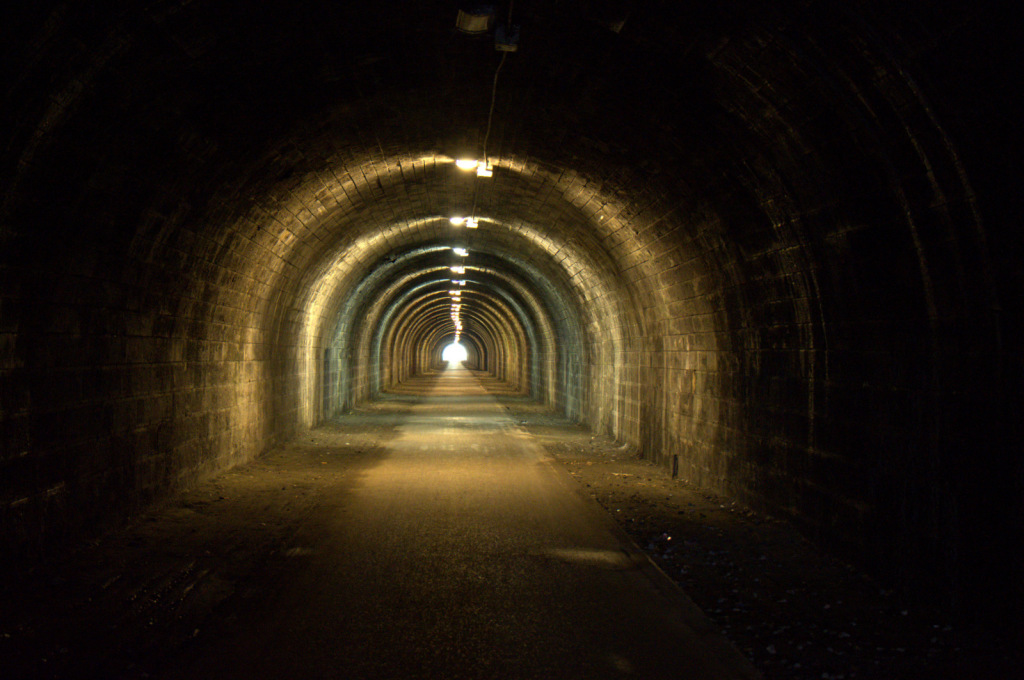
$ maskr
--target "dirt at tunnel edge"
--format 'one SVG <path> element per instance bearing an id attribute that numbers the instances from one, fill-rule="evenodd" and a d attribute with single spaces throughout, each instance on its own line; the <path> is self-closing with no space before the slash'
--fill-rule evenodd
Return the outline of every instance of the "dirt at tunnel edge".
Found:
<path id="1" fill-rule="evenodd" d="M 509 413 L 544 446 L 547 453 L 577 481 L 581 494 L 598 502 L 669 577 L 673 579 L 769 680 L 878 678 L 895 679 L 1024 678 L 1024 654 L 1018 651 L 1020 631 L 961 630 L 936 612 L 913 607 L 854 568 L 821 552 L 792 526 L 670 476 L 668 471 L 639 458 L 634 450 L 579 427 L 566 427 L 563 420 L 524 405 L 506 404 Z"/>

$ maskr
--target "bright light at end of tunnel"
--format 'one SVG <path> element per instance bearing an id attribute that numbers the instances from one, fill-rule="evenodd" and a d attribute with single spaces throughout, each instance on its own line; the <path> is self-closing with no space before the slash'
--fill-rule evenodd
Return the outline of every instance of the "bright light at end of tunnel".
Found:
<path id="1" fill-rule="evenodd" d="M 456 167 L 462 170 L 468 171 L 477 169 L 478 165 L 478 161 L 474 159 L 458 159 L 455 161 Z"/>
<path id="2" fill-rule="evenodd" d="M 467 218 L 461 217 L 455 216 L 457 217 L 451 217 L 449 221 L 452 225 L 457 226 L 461 226 L 466 222 Z"/>
<path id="3" fill-rule="evenodd" d="M 450 268 L 452 272 L 456 274 L 460 274 L 460 275 L 465 273 L 465 267 L 459 266 L 453 266 Z"/>
<path id="4" fill-rule="evenodd" d="M 465 257 L 469 254 L 467 248 L 457 247 L 453 247 L 452 249 L 456 255 L 461 257 Z"/>
<path id="5" fill-rule="evenodd" d="M 459 363 L 466 361 L 468 357 L 467 349 L 460 344 L 457 341 L 444 348 L 442 355 L 443 360 L 450 363 L 454 362 Z"/>

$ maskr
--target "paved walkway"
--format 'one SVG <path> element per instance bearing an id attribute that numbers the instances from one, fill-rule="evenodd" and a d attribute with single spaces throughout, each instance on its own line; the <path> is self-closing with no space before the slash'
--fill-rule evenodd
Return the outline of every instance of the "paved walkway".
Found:
<path id="1" fill-rule="evenodd" d="M 140 653 L 122 649 L 119 658 L 135 653 L 132 664 L 105 666 L 119 677 L 279 679 L 294 678 L 747 678 L 757 675 L 678 590 L 637 552 L 598 505 L 577 495 L 565 473 L 549 463 L 530 435 L 520 429 L 494 397 L 502 385 L 462 368 L 414 380 L 384 399 L 342 419 L 320 438 L 314 430 L 300 453 L 307 467 L 289 472 L 287 457 L 247 473 L 266 495 L 278 488 L 304 489 L 316 500 L 297 504 L 287 528 L 261 541 L 280 544 L 266 550 L 227 548 L 233 530 L 221 528 L 215 547 L 192 546 L 190 550 L 225 553 L 220 562 L 174 581 L 182 602 L 202 591 L 212 604 L 185 644 L 168 632 L 166 649 Z M 344 452 L 359 437 L 374 444 L 359 455 Z M 274 513 L 268 503 L 266 513 L 237 520 L 255 524 Z M 190 616 L 168 605 L 166 619 Z M 215 582 L 230 583 L 218 597 Z"/>

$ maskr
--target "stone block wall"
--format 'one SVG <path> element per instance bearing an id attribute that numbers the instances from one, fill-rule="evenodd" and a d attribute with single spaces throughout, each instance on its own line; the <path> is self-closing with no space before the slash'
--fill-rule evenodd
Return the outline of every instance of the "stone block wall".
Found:
<path id="1" fill-rule="evenodd" d="M 490 128 L 486 128 L 497 59 L 488 44 L 452 38 L 451 16 L 431 4 L 385 4 L 364 15 L 353 3 L 118 5 L 90 8 L 43 2 L 13 11 L 5 61 L 4 143 L 0 161 L 0 553 L 17 556 L 67 542 L 219 469 L 244 460 L 430 364 L 442 332 L 427 328 L 442 307 L 413 294 L 422 266 L 448 267 L 440 252 L 464 243 L 498 295 L 466 315 L 486 367 L 593 427 L 630 443 L 678 474 L 799 523 L 811 537 L 891 583 L 942 596 L 953 610 L 972 602 L 1022 599 L 1009 567 L 1020 563 L 1024 489 L 1021 456 L 1023 250 L 1019 228 L 1019 126 L 1011 97 L 1017 38 L 992 15 L 963 2 L 922 9 L 883 3 L 763 3 L 732 0 L 703 8 L 658 1 L 613 32 L 551 4 L 522 8 L 530 39 L 502 70 Z M 484 151 L 496 169 L 487 181 L 455 170 L 453 159 Z M 481 229 L 457 232 L 447 218 L 475 212 Z"/>

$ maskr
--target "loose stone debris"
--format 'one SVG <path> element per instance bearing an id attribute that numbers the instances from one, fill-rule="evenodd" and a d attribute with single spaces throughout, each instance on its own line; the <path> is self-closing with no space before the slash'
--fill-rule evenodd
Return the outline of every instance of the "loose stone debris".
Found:
<path id="1" fill-rule="evenodd" d="M 752 511 L 740 504 L 672 478 L 667 471 L 637 457 L 636 453 L 607 437 L 595 436 L 581 428 L 566 429 L 556 417 L 533 411 L 525 428 L 543 443 L 547 452 L 579 483 L 581 492 L 603 506 L 643 551 L 680 587 L 756 666 L 767 680 L 828 680 L 879 679 L 892 680 L 1012 678 L 1024 677 L 1024 642 L 1011 631 L 993 639 L 991 631 L 960 630 L 935 611 L 917 611 L 899 597 L 847 564 L 825 555 L 787 523 Z"/>

